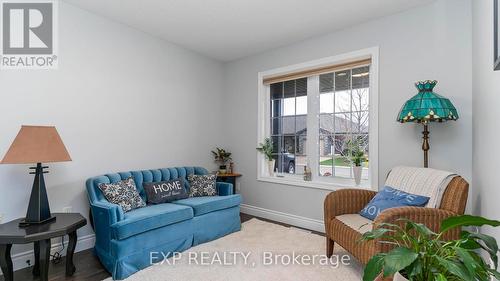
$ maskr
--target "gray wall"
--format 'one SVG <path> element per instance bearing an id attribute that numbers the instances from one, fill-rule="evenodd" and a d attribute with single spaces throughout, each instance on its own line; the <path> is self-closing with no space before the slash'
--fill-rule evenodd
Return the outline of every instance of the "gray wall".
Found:
<path id="1" fill-rule="evenodd" d="M 471 0 L 441 0 L 425 6 L 350 28 L 239 60 L 225 65 L 225 89 L 226 127 L 225 144 L 234 154 L 237 167 L 245 175 L 241 179 L 241 190 L 245 204 L 313 219 L 322 220 L 324 198 L 328 191 L 260 182 L 256 180 L 257 98 L 257 72 L 376 46 L 380 46 L 379 94 L 379 185 L 383 184 L 387 172 L 395 165 L 422 165 L 421 126 L 410 124 L 401 125 L 394 121 L 402 104 L 417 92 L 412 84 L 417 80 L 435 79 L 439 81 L 436 91 L 450 98 L 459 110 L 461 119 L 457 122 L 431 125 L 430 167 L 457 172 L 470 181 L 472 172 L 471 161 L 472 132 L 471 57 Z"/>
<path id="2" fill-rule="evenodd" d="M 481 1 L 473 0 L 473 111 L 473 181 L 474 191 L 473 196 L 476 203 L 475 213 L 493 219 L 500 219 L 498 199 L 500 196 L 500 185 L 496 177 L 498 172 L 497 164 L 500 154 L 497 147 L 500 136 L 498 118 L 500 99 L 500 71 L 493 72 L 493 1 Z M 484 231 L 495 236 L 497 240 L 500 239 L 500 229 L 485 227 Z"/>
<path id="3" fill-rule="evenodd" d="M 88 204 L 83 184 L 88 177 L 116 171 L 189 165 L 197 165 L 214 168 L 209 150 L 220 142 L 219 127 L 222 93 L 222 67 L 220 63 L 152 37 L 146 34 L 87 12 L 61 1 L 59 7 L 60 57 L 59 70 L 0 71 L 1 98 L 0 107 L 0 155 L 6 152 L 22 124 L 55 125 L 73 158 L 72 162 L 51 164 L 46 179 L 52 212 L 60 212 L 64 206 L 72 206 L 74 211 L 88 214 Z M 25 215 L 33 177 L 28 174 L 28 165 L 0 165 L 0 211 L 6 221 Z M 85 235 L 91 233 L 91 228 L 87 227 L 79 233 Z M 14 248 L 15 254 L 23 249 Z"/>

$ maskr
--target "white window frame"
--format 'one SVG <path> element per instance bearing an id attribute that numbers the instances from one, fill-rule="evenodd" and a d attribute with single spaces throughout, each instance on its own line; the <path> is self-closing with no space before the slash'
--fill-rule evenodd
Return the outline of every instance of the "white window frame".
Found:
<path id="1" fill-rule="evenodd" d="M 358 188 L 370 188 L 374 190 L 378 190 L 378 108 L 379 78 L 379 47 L 373 47 L 352 52 L 334 56 L 265 71 L 258 73 L 258 120 L 257 145 L 262 142 L 265 138 L 270 136 L 270 86 L 263 83 L 265 77 L 284 75 L 288 74 L 326 66 L 341 64 L 364 59 L 371 59 L 369 82 L 370 87 L 369 96 L 369 147 L 370 151 L 369 158 L 369 182 L 363 184 Z M 307 151 L 308 162 L 311 163 L 312 175 L 312 181 L 304 181 L 302 176 L 296 175 L 284 175 L 284 177 L 268 176 L 266 160 L 262 153 L 258 153 L 257 160 L 257 180 L 267 182 L 328 190 L 335 190 L 341 188 L 356 187 L 353 179 L 334 177 L 320 177 L 316 169 L 319 165 L 319 153 L 310 153 L 316 150 L 319 143 L 319 124 L 318 120 L 319 110 L 319 77 L 308 78 L 308 114 L 307 118 L 308 138 L 306 151 Z M 310 95 L 318 97 L 310 100 Z"/>

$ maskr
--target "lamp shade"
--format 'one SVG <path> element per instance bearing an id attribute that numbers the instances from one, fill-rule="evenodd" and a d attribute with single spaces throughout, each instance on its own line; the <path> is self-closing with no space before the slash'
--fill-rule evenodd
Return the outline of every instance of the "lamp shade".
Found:
<path id="1" fill-rule="evenodd" d="M 23 125 L 0 164 L 22 164 L 41 163 L 56 162 L 71 161 L 70 156 L 57 131 L 54 126 L 25 126 Z"/>
<path id="2" fill-rule="evenodd" d="M 423 123 L 432 122 L 441 122 L 451 120 L 457 120 L 459 117 L 457 110 L 450 101 L 450 100 L 432 91 L 437 83 L 437 81 L 426 80 L 428 81 L 420 81 L 414 84 L 419 92 L 405 103 L 398 114 L 397 121 L 402 123 L 411 122 Z"/>

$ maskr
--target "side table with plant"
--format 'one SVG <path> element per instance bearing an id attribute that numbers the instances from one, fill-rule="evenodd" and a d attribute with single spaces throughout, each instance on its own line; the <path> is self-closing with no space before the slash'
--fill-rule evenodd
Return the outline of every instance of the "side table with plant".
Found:
<path id="1" fill-rule="evenodd" d="M 263 143 L 260 143 L 258 148 L 256 149 L 260 152 L 263 153 L 267 161 L 268 166 L 268 170 L 269 176 L 273 176 L 274 174 L 275 161 L 272 156 L 273 150 L 273 143 L 271 138 L 265 138 Z"/>
<path id="2" fill-rule="evenodd" d="M 218 148 L 217 146 L 216 151 L 211 151 L 211 152 L 214 156 L 216 162 L 219 163 L 219 173 L 225 174 L 227 171 L 227 162 L 232 159 L 231 157 L 232 153 L 225 150 L 226 149 Z"/>
<path id="3" fill-rule="evenodd" d="M 498 245 L 496 239 L 485 234 L 463 230 L 460 239 L 456 240 L 446 241 L 442 238 L 447 231 L 459 227 L 500 226 L 500 221 L 490 220 L 480 217 L 468 215 L 462 215 L 448 218 L 442 221 L 439 234 L 434 232 L 424 225 L 405 219 L 401 219 L 395 224 L 378 224 L 373 231 L 368 232 L 363 235 L 363 240 L 376 240 L 380 243 L 392 244 L 395 248 L 387 253 L 381 253 L 372 257 L 365 267 L 363 281 L 372 281 L 382 277 L 388 277 L 394 275 L 394 280 L 431 281 L 461 280 L 465 281 L 488 280 L 493 277 L 500 281 L 500 274 L 498 270 Z M 479 251 L 484 251 L 492 262 L 486 261 Z"/>

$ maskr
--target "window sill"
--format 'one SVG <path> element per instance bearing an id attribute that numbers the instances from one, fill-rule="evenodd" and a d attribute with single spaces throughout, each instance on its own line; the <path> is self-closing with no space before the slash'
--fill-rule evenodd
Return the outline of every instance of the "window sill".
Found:
<path id="1" fill-rule="evenodd" d="M 334 191 L 339 189 L 352 188 L 367 189 L 371 189 L 371 188 L 368 182 L 362 182 L 360 186 L 356 186 L 355 184 L 336 183 L 323 181 L 305 181 L 298 177 L 281 177 L 273 176 L 275 177 L 267 176 L 258 176 L 257 180 L 262 182 L 266 182 L 279 184 L 286 185 L 290 185 L 308 188 L 319 189 L 323 190 Z"/>

